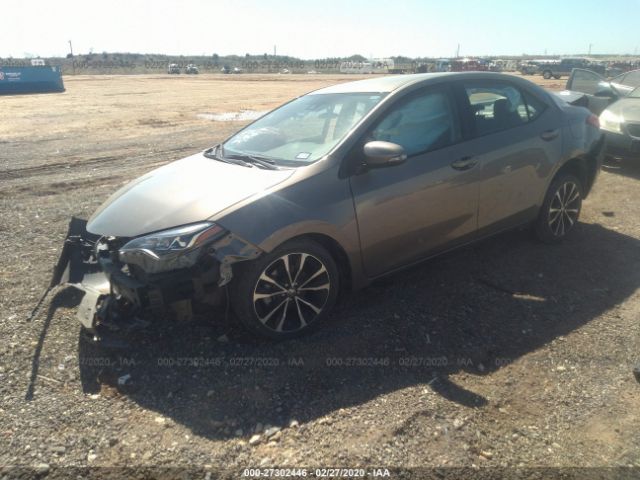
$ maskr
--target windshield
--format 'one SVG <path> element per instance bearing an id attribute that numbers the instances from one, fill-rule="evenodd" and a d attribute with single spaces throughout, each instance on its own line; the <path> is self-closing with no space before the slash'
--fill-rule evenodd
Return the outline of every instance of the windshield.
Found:
<path id="1" fill-rule="evenodd" d="M 272 159 L 279 163 L 292 165 L 307 164 L 319 159 L 325 155 L 385 96 L 380 93 L 337 93 L 333 94 L 311 94 L 296 99 L 261 118 L 228 140 L 224 145 L 224 155 L 250 155 Z"/>

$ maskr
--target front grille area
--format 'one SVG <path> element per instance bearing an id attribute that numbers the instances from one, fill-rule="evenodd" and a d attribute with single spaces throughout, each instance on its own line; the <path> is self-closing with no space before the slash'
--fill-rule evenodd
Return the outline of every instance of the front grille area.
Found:
<path id="1" fill-rule="evenodd" d="M 640 138 L 640 124 L 628 124 L 627 126 L 627 130 L 629 134 L 629 135 Z"/>

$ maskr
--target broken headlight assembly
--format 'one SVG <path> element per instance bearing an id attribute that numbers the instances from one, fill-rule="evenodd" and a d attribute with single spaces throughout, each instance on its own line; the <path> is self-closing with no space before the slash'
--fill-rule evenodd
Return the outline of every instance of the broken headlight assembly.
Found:
<path id="1" fill-rule="evenodd" d="M 146 235 L 132 239 L 119 249 L 119 260 L 124 263 L 137 265 L 149 273 L 156 273 L 183 268 L 187 268 L 193 266 L 197 260 L 200 253 L 200 247 L 210 241 L 222 236 L 225 232 L 223 228 L 213 222 L 202 222 L 195 224 L 174 228 Z"/>

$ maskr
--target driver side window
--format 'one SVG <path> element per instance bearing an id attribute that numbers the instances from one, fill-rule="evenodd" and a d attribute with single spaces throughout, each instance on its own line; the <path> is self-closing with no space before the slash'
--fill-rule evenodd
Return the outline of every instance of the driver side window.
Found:
<path id="1" fill-rule="evenodd" d="M 368 140 L 377 140 L 395 143 L 403 147 L 406 154 L 410 156 L 445 147 L 457 142 L 460 136 L 455 116 L 455 111 L 449 94 L 443 91 L 431 91 L 420 94 L 400 103 L 389 111 L 373 130 L 369 136 Z"/>

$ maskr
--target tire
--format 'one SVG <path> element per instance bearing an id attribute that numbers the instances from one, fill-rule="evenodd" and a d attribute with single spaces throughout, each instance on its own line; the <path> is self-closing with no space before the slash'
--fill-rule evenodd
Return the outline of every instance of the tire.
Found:
<path id="1" fill-rule="evenodd" d="M 252 333 L 277 340 L 282 340 L 297 337 L 315 330 L 327 317 L 335 304 L 339 289 L 340 276 L 334 260 L 324 247 L 310 240 L 302 239 L 285 243 L 273 251 L 249 263 L 239 265 L 236 278 L 231 282 L 231 307 L 243 325 Z"/>
<path id="2" fill-rule="evenodd" d="M 559 80 L 561 77 L 561 75 L 553 75 L 553 77 L 554 79 Z"/>
<path id="3" fill-rule="evenodd" d="M 581 209 L 583 194 L 584 190 L 581 181 L 574 175 L 567 173 L 560 173 L 552 182 L 548 190 L 536 221 L 534 230 L 538 239 L 545 243 L 554 244 L 563 241 L 574 228 L 578 221 Z"/>
<path id="4" fill-rule="evenodd" d="M 543 73 L 543 78 L 547 80 L 551 79 L 552 75 L 552 72 L 548 70 L 545 70 Z"/>

